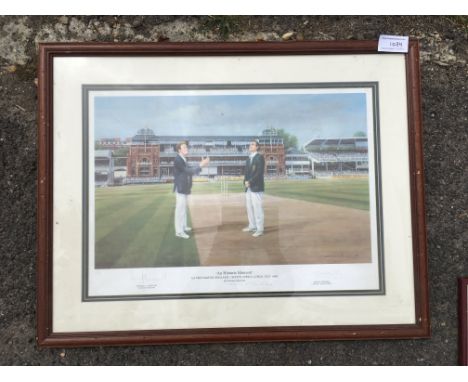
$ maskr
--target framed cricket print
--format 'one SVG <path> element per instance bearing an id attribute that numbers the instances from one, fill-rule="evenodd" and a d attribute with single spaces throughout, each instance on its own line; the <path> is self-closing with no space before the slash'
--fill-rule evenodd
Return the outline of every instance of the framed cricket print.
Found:
<path id="1" fill-rule="evenodd" d="M 314 340 L 319 339 L 422 338 L 430 335 L 428 310 L 418 44 L 411 40 L 408 53 L 390 54 L 377 53 L 377 41 L 310 41 L 281 43 L 40 44 L 39 75 L 38 268 L 38 342 L 40 346 L 80 346 L 206 342 Z"/>
<path id="2" fill-rule="evenodd" d="M 468 366 L 468 278 L 459 278 L 458 281 L 459 303 L 459 312 L 458 310 L 459 318 L 459 364 L 464 366 Z"/>

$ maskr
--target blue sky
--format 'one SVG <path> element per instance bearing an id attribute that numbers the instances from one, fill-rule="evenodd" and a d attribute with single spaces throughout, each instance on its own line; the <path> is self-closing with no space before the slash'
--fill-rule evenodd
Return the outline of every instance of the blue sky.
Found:
<path id="1" fill-rule="evenodd" d="M 156 135 L 256 135 L 266 128 L 281 128 L 297 137 L 301 146 L 314 138 L 329 138 L 350 137 L 357 131 L 367 131 L 366 98 L 364 93 L 343 93 L 339 94 L 290 94 L 246 95 L 174 96 L 100 96 L 95 98 L 95 139 L 114 137 L 126 138 L 135 135 L 137 130 L 147 127 L 153 130 Z"/>

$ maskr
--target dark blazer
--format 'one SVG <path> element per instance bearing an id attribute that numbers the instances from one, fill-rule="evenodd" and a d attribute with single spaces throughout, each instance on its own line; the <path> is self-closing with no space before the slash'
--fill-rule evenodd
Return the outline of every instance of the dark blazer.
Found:
<path id="1" fill-rule="evenodd" d="M 252 164 L 249 157 L 246 162 L 244 181 L 244 186 L 247 180 L 250 184 L 250 190 L 253 192 L 264 192 L 264 174 L 265 162 L 264 157 L 258 153 L 253 157 Z"/>
<path id="2" fill-rule="evenodd" d="M 201 168 L 199 166 L 195 167 L 189 167 L 182 157 L 178 154 L 174 161 L 174 186 L 173 191 L 176 191 L 181 194 L 190 194 L 192 185 L 192 176 L 201 172 Z"/>

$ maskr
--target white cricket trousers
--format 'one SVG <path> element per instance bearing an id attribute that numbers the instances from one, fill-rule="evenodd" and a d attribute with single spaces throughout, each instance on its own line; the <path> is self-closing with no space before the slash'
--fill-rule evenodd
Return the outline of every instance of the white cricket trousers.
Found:
<path id="1" fill-rule="evenodd" d="M 264 229 L 264 219 L 263 202 L 262 204 L 263 196 L 263 192 L 252 192 L 249 187 L 246 193 L 246 205 L 249 224 L 249 229 L 258 231 L 263 233 Z"/>
<path id="2" fill-rule="evenodd" d="M 175 192 L 176 196 L 175 220 L 175 233 L 178 234 L 184 233 L 185 228 L 187 228 L 187 203 L 188 195 Z"/>

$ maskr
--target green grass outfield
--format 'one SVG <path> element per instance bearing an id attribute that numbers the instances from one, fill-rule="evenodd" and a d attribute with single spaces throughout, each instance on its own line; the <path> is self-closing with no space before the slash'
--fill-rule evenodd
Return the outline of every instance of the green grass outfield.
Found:
<path id="1" fill-rule="evenodd" d="M 194 239 L 184 240 L 175 237 L 174 222 L 173 216 L 175 207 L 175 198 L 170 185 L 145 185 L 143 186 L 128 186 L 96 189 L 95 206 L 96 206 L 95 225 L 96 244 L 95 248 L 96 268 L 121 268 L 191 266 L 199 265 L 197 249 Z"/>
<path id="2" fill-rule="evenodd" d="M 369 210 L 369 195 L 368 178 L 359 178 L 338 178 L 320 179 L 305 181 L 297 181 L 293 180 L 283 181 L 270 181 L 265 186 L 265 193 L 270 195 L 293 199 L 297 199 L 311 202 L 327 204 L 364 210 Z"/>
<path id="3" fill-rule="evenodd" d="M 174 222 L 175 197 L 172 191 L 172 184 L 162 184 L 160 185 L 140 185 L 104 188 L 96 189 L 95 197 L 96 243 L 95 252 L 96 268 L 127 268 L 150 267 L 195 266 L 200 265 L 194 237 L 186 240 L 175 237 Z M 290 180 L 274 180 L 266 182 L 265 193 L 276 196 L 347 207 L 365 210 L 369 209 L 368 178 L 331 178 L 302 181 Z M 221 183 L 200 183 L 193 185 L 193 194 L 221 193 Z M 227 192 L 243 192 L 243 185 L 239 182 L 227 182 Z"/>

